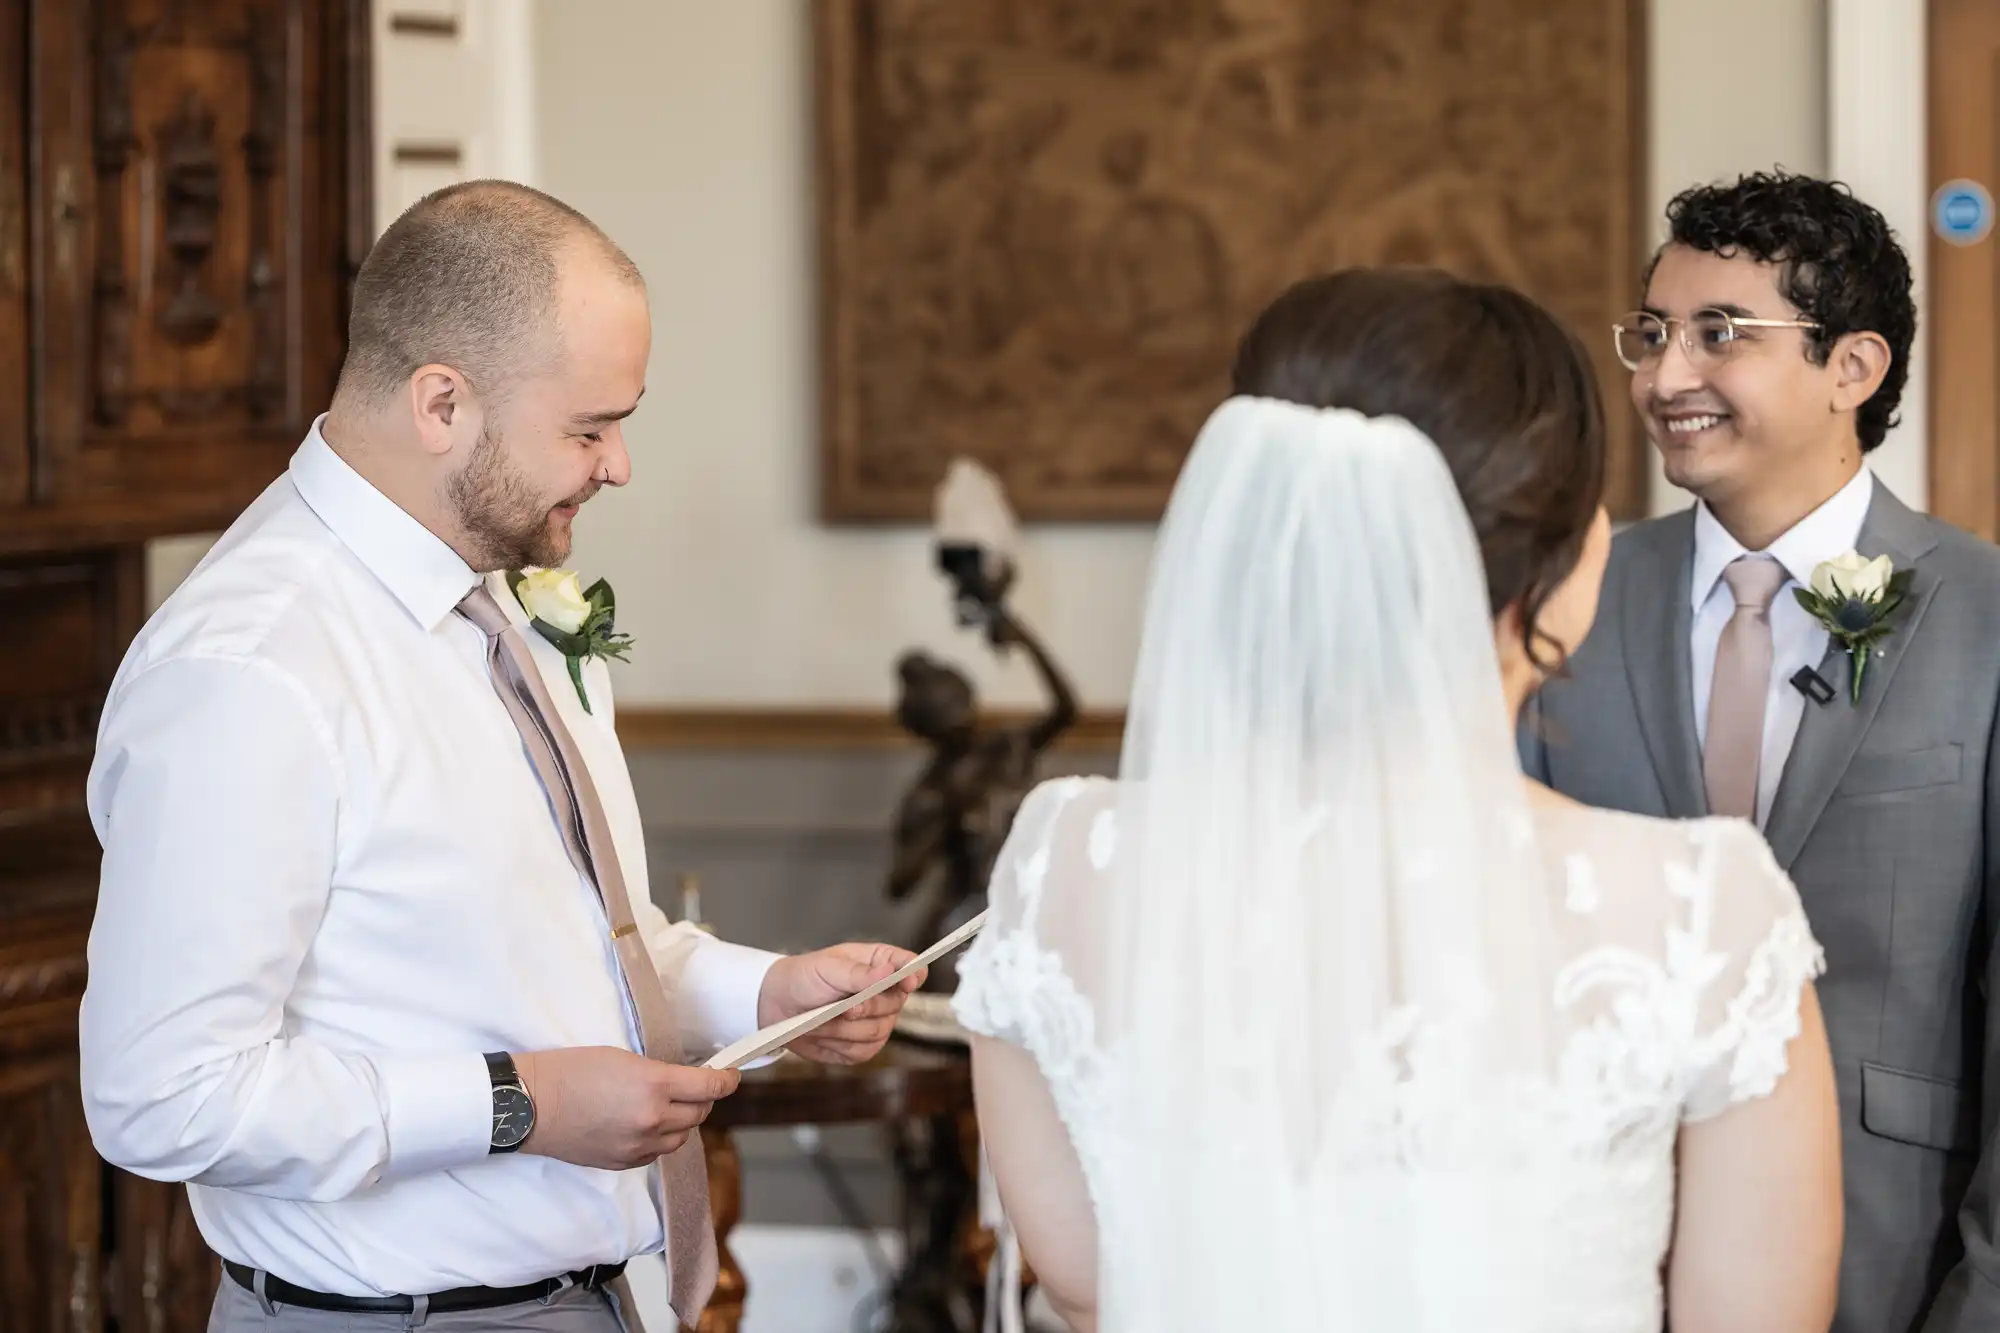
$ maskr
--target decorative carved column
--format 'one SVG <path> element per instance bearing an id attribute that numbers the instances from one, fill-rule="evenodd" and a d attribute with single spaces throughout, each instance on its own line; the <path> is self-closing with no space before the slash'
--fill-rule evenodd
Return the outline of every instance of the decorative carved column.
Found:
<path id="1" fill-rule="evenodd" d="M 730 1130 L 718 1127 L 703 1131 L 702 1138 L 709 1181 L 710 1201 L 718 1250 L 719 1270 L 715 1291 L 699 1320 L 698 1333 L 737 1333 L 743 1314 L 747 1293 L 747 1281 L 727 1242 L 741 1215 L 741 1160 Z"/>

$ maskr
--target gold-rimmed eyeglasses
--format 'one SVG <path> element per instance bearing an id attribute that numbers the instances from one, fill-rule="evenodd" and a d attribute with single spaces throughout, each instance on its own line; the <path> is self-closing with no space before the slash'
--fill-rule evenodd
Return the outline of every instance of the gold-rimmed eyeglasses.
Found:
<path id="1" fill-rule="evenodd" d="M 1679 341 L 1691 362 L 1697 366 L 1711 365 L 1730 356 L 1741 344 L 1748 329 L 1791 329 L 1819 330 L 1822 326 L 1815 321 L 1764 319 L 1735 315 L 1719 309 L 1710 308 L 1697 311 L 1685 319 L 1664 317 L 1640 310 L 1627 315 L 1613 326 L 1616 353 L 1623 364 L 1634 372 L 1659 361 L 1677 324 L 1680 329 Z"/>

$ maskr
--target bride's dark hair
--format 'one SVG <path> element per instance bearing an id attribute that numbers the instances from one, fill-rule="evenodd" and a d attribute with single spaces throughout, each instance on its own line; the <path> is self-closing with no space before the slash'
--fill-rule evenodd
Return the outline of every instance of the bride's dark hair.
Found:
<path id="1" fill-rule="evenodd" d="M 1604 414 L 1598 386 L 1584 347 L 1548 311 L 1518 292 L 1425 269 L 1352 269 L 1300 282 L 1278 297 L 1254 322 L 1239 346 L 1232 374 L 1233 393 L 1403 418 L 1425 433 L 1444 455 L 1479 539 L 1493 613 L 1518 604 L 1528 655 L 1546 670 L 1561 665 L 1541 658 L 1543 642 L 1536 623 L 1544 603 L 1574 569 L 1603 493 L 1605 464 Z"/>

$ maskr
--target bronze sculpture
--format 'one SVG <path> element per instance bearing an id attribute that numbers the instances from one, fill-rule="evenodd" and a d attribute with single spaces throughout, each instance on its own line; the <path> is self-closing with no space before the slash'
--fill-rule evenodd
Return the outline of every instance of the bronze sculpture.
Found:
<path id="1" fill-rule="evenodd" d="M 886 888 L 892 901 L 919 901 L 909 945 L 923 948 L 984 908 L 988 878 L 1020 805 L 1037 780 L 1040 756 L 1077 718 L 1074 691 L 1041 642 L 1005 605 L 1016 576 L 1014 519 L 994 475 L 967 460 L 958 460 L 937 492 L 937 560 L 952 584 L 960 626 L 980 629 L 994 652 L 1025 651 L 1049 695 L 1047 708 L 1032 720 L 982 718 L 975 690 L 963 671 L 922 651 L 906 653 L 898 661 L 898 723 L 929 748 L 929 758 L 900 803 Z M 965 1126 L 950 1116 L 892 1126 L 889 1135 L 904 1193 L 908 1262 L 893 1284 L 887 1322 L 888 1333 L 966 1333 L 982 1325 L 983 1287 L 964 1241 L 973 1198 L 976 1149 L 963 1141 Z M 956 989 L 955 953 L 933 965 L 925 988 L 941 995 Z"/>
<path id="2" fill-rule="evenodd" d="M 910 944 L 923 947 L 983 908 L 988 878 L 1020 805 L 1037 780 L 1040 756 L 1077 718 L 1076 698 L 1068 680 L 1038 639 L 1004 604 L 1016 573 L 1012 560 L 991 550 L 948 542 L 940 545 L 938 562 L 955 583 L 961 623 L 980 626 L 995 652 L 1026 651 L 1049 697 L 1048 709 L 1032 720 L 995 723 L 981 718 L 974 689 L 959 670 L 919 650 L 899 659 L 898 724 L 930 746 L 929 760 L 902 801 L 895 824 L 893 861 L 886 882 L 890 899 L 901 902 L 923 887 L 931 892 Z M 934 967 L 926 989 L 950 991 L 956 974 L 947 964 Z"/>

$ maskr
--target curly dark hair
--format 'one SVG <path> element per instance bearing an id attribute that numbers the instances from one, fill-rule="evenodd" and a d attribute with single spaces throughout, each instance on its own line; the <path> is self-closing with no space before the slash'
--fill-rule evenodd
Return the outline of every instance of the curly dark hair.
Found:
<path id="1" fill-rule="evenodd" d="M 1807 356 L 1816 364 L 1825 365 L 1838 338 L 1857 331 L 1875 332 L 1888 343 L 1892 357 L 1883 382 L 1857 412 L 1857 433 L 1864 453 L 1878 447 L 1894 424 L 1907 377 L 1916 317 L 1909 261 L 1880 211 L 1857 199 L 1843 184 L 1778 170 L 1744 175 L 1732 184 L 1695 186 L 1680 193 L 1668 204 L 1669 243 L 1729 258 L 1740 253 L 1780 267 L 1779 291 L 1805 316 L 1821 326 L 1807 337 Z M 1659 259 L 1656 254 L 1645 275 L 1648 282 Z"/>

